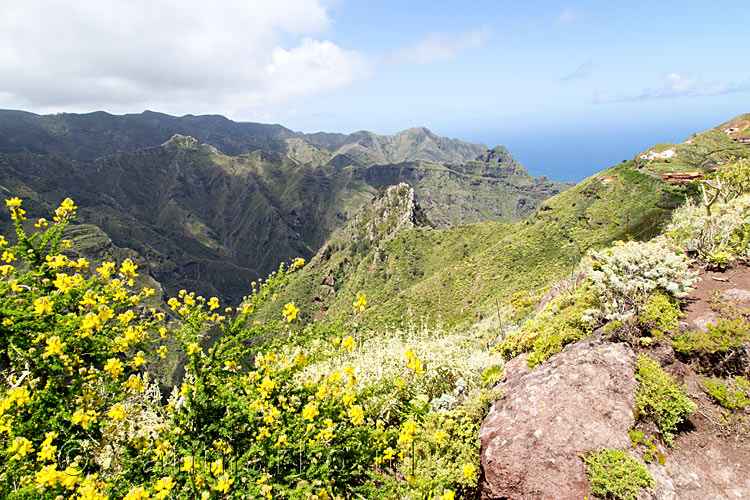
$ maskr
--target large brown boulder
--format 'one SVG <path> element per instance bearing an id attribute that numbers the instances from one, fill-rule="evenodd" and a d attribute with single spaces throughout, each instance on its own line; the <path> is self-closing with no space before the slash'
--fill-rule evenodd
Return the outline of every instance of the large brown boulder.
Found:
<path id="1" fill-rule="evenodd" d="M 623 448 L 630 446 L 628 431 L 634 424 L 636 382 L 635 375 L 635 355 L 627 344 L 607 342 L 596 334 L 580 342 L 571 345 L 531 371 L 514 370 L 502 385 L 507 391 L 493 406 L 480 428 L 482 477 L 480 483 L 482 499 L 526 500 L 543 499 L 555 500 L 593 498 L 580 454 L 598 447 Z"/>

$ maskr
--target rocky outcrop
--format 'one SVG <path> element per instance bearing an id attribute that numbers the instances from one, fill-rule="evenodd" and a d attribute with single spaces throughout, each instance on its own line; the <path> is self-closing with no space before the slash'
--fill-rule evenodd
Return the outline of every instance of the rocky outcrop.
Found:
<path id="1" fill-rule="evenodd" d="M 592 496 L 580 454 L 599 447 L 624 448 L 630 445 L 628 431 L 634 424 L 636 382 L 635 375 L 635 355 L 630 347 L 622 343 L 610 343 L 596 334 L 584 340 L 569 346 L 532 371 L 520 369 L 506 372 L 506 380 L 501 386 L 507 391 L 494 405 L 480 428 L 481 450 L 481 499 L 488 500 L 581 499 Z"/>

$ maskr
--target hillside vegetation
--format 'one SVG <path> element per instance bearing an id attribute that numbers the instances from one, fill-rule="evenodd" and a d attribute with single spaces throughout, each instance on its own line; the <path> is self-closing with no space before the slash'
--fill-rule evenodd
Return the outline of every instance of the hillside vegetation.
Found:
<path id="1" fill-rule="evenodd" d="M 750 310 L 716 298 L 714 319 L 705 328 L 687 329 L 680 325 L 681 309 L 698 281 L 698 269 L 747 269 L 750 258 L 750 146 L 700 181 L 713 200 L 709 211 L 695 184 L 671 183 L 633 161 L 617 165 L 544 202 L 530 219 L 512 223 L 483 222 L 439 230 L 419 203 L 417 189 L 405 183 L 384 188 L 337 229 L 312 259 L 290 259 L 250 286 L 235 304 L 193 291 L 160 289 L 140 264 L 141 253 L 121 246 L 81 218 L 82 202 L 66 198 L 47 214 L 34 211 L 46 203 L 30 179 L 43 177 L 31 161 L 22 187 L 33 202 L 9 195 L 5 200 L 11 228 L 0 240 L 0 495 L 11 500 L 73 498 L 77 500 L 222 499 L 239 498 L 434 500 L 529 497 L 568 483 L 578 496 L 624 499 L 676 497 L 687 486 L 715 498 L 718 485 L 676 481 L 695 472 L 713 478 L 723 466 L 732 483 L 743 470 L 700 450 L 722 442 L 738 461 L 745 461 L 746 419 L 750 365 L 746 350 Z M 214 185 L 234 176 L 253 178 L 254 166 L 180 135 L 159 148 L 136 153 L 151 159 L 131 182 L 147 181 L 158 165 L 171 175 Z M 118 186 L 128 186 L 113 156 L 100 175 L 124 179 L 110 184 L 117 207 Z M 192 224 L 195 237 L 221 244 L 212 225 Z M 584 416 L 595 418 L 581 428 L 581 401 L 609 401 Z M 190 162 L 210 158 L 214 176 L 204 179 Z M 552 485 L 536 482 L 552 455 L 559 467 L 551 468 Z M 683 450 L 709 457 L 698 469 Z M 223 199 L 205 195 L 196 211 Z M 160 225 L 175 219 L 144 213 Z M 527 454 L 505 452 L 509 442 Z M 159 165 L 153 154 L 175 160 Z M 135 216 L 125 230 L 138 230 Z"/>
<path id="2" fill-rule="evenodd" d="M 631 160 L 612 167 L 545 201 L 529 219 L 509 224 L 483 223 L 440 229 L 429 223 L 431 214 L 425 210 L 428 222 L 410 212 L 421 203 L 417 190 L 401 189 L 383 203 L 402 213 L 401 218 L 414 219 L 414 224 L 395 227 L 386 220 L 379 220 L 378 204 L 366 207 L 346 226 L 336 232 L 305 269 L 294 278 L 281 297 L 306 305 L 302 312 L 310 318 L 334 318 L 348 310 L 352 298 L 361 290 L 367 290 L 372 309 L 365 324 L 377 329 L 381 325 L 439 324 L 448 327 L 491 321 L 498 327 L 517 292 L 531 297 L 544 295 L 551 284 L 570 274 L 587 251 L 605 246 L 616 240 L 647 240 L 659 234 L 675 208 L 698 195 L 698 187 L 690 183 L 675 183 L 663 179 L 641 161 Z M 724 131 L 711 130 L 694 136 L 680 146 L 677 156 L 670 160 L 671 172 L 701 167 L 704 172 L 715 171 L 709 165 L 714 161 L 726 164 L 729 158 L 750 158 L 750 146 L 733 142 Z M 376 231 L 362 229 L 368 224 L 376 226 Z"/>
<path id="3" fill-rule="evenodd" d="M 299 134 L 279 126 L 235 123 L 220 117 L 174 117 L 147 112 L 140 115 L 113 116 L 106 114 L 37 116 L 29 113 L 4 111 L 0 113 L 0 190 L 8 196 L 22 195 L 30 211 L 49 212 L 67 195 L 80 202 L 84 221 L 99 228 L 118 247 L 134 250 L 138 264 L 173 294 L 184 287 L 237 304 L 251 284 L 277 267 L 279 262 L 296 257 L 310 258 L 338 227 L 375 196 L 377 188 L 404 181 L 413 186 L 430 218 L 439 228 L 486 220 L 510 221 L 527 218 L 543 200 L 567 188 L 568 184 L 533 178 L 503 147 L 488 152 L 485 146 L 439 137 L 423 128 L 413 128 L 390 137 L 364 132 L 352 134 Z M 12 235 L 11 226 L 3 221 L 0 230 Z M 180 131 L 196 136 L 171 134 Z M 153 142 L 164 136 L 163 144 Z"/>

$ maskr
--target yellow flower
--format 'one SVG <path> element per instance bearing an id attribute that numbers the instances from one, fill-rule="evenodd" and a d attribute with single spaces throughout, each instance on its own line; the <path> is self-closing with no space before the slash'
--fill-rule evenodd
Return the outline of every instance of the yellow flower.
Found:
<path id="1" fill-rule="evenodd" d="M 14 453 L 13 457 L 11 457 L 11 460 L 19 460 L 34 450 L 31 441 L 23 437 L 16 437 L 13 441 L 11 445 L 7 450 L 8 453 Z"/>
<path id="2" fill-rule="evenodd" d="M 61 293 L 65 293 L 69 291 L 74 288 L 74 282 L 73 277 L 69 276 L 65 273 L 58 273 L 53 283 Z"/>
<path id="3" fill-rule="evenodd" d="M 349 408 L 347 413 L 349 417 L 352 424 L 356 426 L 361 425 L 364 421 L 364 413 L 362 407 L 358 405 L 356 405 Z"/>
<path id="4" fill-rule="evenodd" d="M 471 480 L 473 480 L 476 476 L 476 467 L 473 465 L 469 464 L 465 464 L 462 468 L 462 472 L 466 479 Z"/>
<path id="5" fill-rule="evenodd" d="M 133 392 L 138 393 L 143 393 L 145 390 L 145 385 L 139 376 L 135 375 L 136 374 L 131 374 L 127 381 L 125 383 L 126 388 Z"/>
<path id="6" fill-rule="evenodd" d="M 70 490 L 73 490 L 75 486 L 80 480 L 82 472 L 74 466 L 67 466 L 64 472 L 59 473 L 59 479 L 62 486 Z"/>
<path id="7" fill-rule="evenodd" d="M 108 279 L 114 273 L 115 269 L 115 262 L 103 262 L 101 266 L 96 268 L 97 271 L 103 278 Z"/>
<path id="8" fill-rule="evenodd" d="M 125 421 L 125 409 L 119 402 L 110 409 L 107 415 L 112 419 L 116 421 Z"/>
<path id="9" fill-rule="evenodd" d="M 54 220 L 59 221 L 70 218 L 74 217 L 76 212 L 77 206 L 75 206 L 73 200 L 67 197 L 55 211 L 55 215 Z"/>
<path id="10" fill-rule="evenodd" d="M 217 479 L 217 483 L 212 488 L 213 490 L 221 492 L 225 494 L 228 492 L 229 488 L 234 481 L 234 479 L 227 476 L 227 474 L 223 474 Z"/>
<path id="11" fill-rule="evenodd" d="M 53 445 L 49 444 L 43 444 L 41 450 L 37 454 L 37 461 L 43 462 L 46 461 L 55 461 L 55 455 L 57 451 L 57 447 Z"/>
<path id="12" fill-rule="evenodd" d="M 355 312 L 357 311 L 362 312 L 364 311 L 367 303 L 366 296 L 365 294 L 357 294 L 357 299 L 353 304 L 353 308 Z"/>
<path id="13" fill-rule="evenodd" d="M 126 495 L 123 500 L 148 500 L 149 495 L 142 486 L 139 486 L 131 488 Z"/>
<path id="14" fill-rule="evenodd" d="M 219 308 L 219 301 L 217 297 L 211 297 L 208 302 L 207 305 L 209 306 L 209 310 L 212 311 L 215 309 Z"/>
<path id="15" fill-rule="evenodd" d="M 7 207 L 11 209 L 15 209 L 19 208 L 22 202 L 22 200 L 17 197 L 13 197 L 13 198 L 5 200 Z"/>
<path id="16" fill-rule="evenodd" d="M 141 351 L 139 351 L 134 357 L 132 361 L 133 366 L 136 368 L 143 364 L 147 363 L 144 357 L 145 355 L 146 354 Z"/>
<path id="17" fill-rule="evenodd" d="M 355 346 L 355 342 L 352 336 L 351 335 L 343 338 L 341 342 L 341 347 L 346 350 L 351 351 L 354 347 Z"/>
<path id="18" fill-rule="evenodd" d="M 48 315 L 53 313 L 52 308 L 52 304 L 49 297 L 41 297 L 37 298 L 34 302 L 34 313 L 38 315 Z"/>
<path id="19" fill-rule="evenodd" d="M 211 468 L 211 473 L 216 477 L 217 477 L 224 472 L 224 466 L 223 459 L 220 458 L 211 463 L 210 470 Z"/>
<path id="20" fill-rule="evenodd" d="M 447 433 L 443 430 L 439 430 L 441 431 L 436 432 L 433 437 L 435 438 L 438 443 L 438 444 L 442 445 L 444 444 L 444 440 L 447 436 Z"/>
<path id="21" fill-rule="evenodd" d="M 187 347 L 187 351 L 188 355 L 192 355 L 201 351 L 201 347 L 196 343 L 190 343 Z"/>
<path id="22" fill-rule="evenodd" d="M 42 356 L 45 358 L 54 355 L 62 355 L 62 349 L 65 347 L 66 343 L 61 342 L 59 336 L 54 336 L 46 340 L 46 346 L 44 354 Z"/>
<path id="23" fill-rule="evenodd" d="M 443 494 L 442 496 L 441 494 L 440 500 L 455 500 L 455 494 L 452 490 L 448 490 L 446 489 Z"/>
<path id="24" fill-rule="evenodd" d="M 285 446 L 289 444 L 286 434 L 281 434 L 278 438 L 276 443 L 275 444 L 276 447 Z"/>
<path id="25" fill-rule="evenodd" d="M 53 464 L 45 466 L 40 470 L 36 472 L 35 477 L 35 482 L 40 485 L 54 487 L 58 480 L 59 471 L 57 471 L 57 464 Z"/>
<path id="26" fill-rule="evenodd" d="M 0 247 L 8 245 L 7 244 L 7 242 L 4 236 L 2 235 L 0 235 Z"/>
<path id="27" fill-rule="evenodd" d="M 157 350 L 157 354 L 163 359 L 167 359 L 166 358 L 168 351 L 167 347 L 166 346 L 162 346 Z"/>
<path id="28" fill-rule="evenodd" d="M 161 500 L 168 496 L 171 489 L 176 485 L 171 477 L 164 477 L 159 479 L 156 483 L 154 487 L 154 491 L 158 492 L 153 496 L 157 500 Z"/>
<path id="29" fill-rule="evenodd" d="M 298 257 L 296 258 L 295 259 L 293 265 L 296 268 L 300 268 L 304 266 L 305 264 L 305 259 Z"/>
<path id="30" fill-rule="evenodd" d="M 189 472 L 195 469 L 195 462 L 193 457 L 191 456 L 187 456 L 183 457 L 183 464 L 180 470 L 183 472 Z"/>
<path id="31" fill-rule="evenodd" d="M 319 411 L 317 405 L 313 403 L 308 403 L 304 408 L 302 413 L 303 418 L 311 422 L 312 422 L 317 415 L 319 415 Z"/>
<path id="32" fill-rule="evenodd" d="M 5 252 L 4 250 L 0 259 L 1 260 L 9 264 L 18 259 L 16 257 L 13 253 L 6 250 Z"/>
<path id="33" fill-rule="evenodd" d="M 111 358 L 110 357 L 103 368 L 105 372 L 109 373 L 112 378 L 117 378 L 124 373 L 123 363 L 117 358 Z"/>
<path id="34" fill-rule="evenodd" d="M 139 276 L 136 272 L 138 266 L 134 264 L 132 260 L 128 258 L 123 261 L 120 268 L 120 272 L 127 277 L 133 278 Z"/>
<path id="35" fill-rule="evenodd" d="M 301 310 L 295 307 L 294 302 L 291 302 L 286 304 L 282 314 L 286 317 L 288 322 L 290 322 L 297 318 L 297 313 Z"/>
<path id="36" fill-rule="evenodd" d="M 97 422 L 97 418 L 100 413 L 93 410 L 86 410 L 78 409 L 73 415 L 71 422 L 74 424 L 80 424 L 82 428 L 87 429 L 93 423 Z"/>

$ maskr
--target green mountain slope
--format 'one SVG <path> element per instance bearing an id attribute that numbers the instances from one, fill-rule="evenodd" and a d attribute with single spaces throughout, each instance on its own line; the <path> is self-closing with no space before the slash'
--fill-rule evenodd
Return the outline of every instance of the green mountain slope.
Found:
<path id="1" fill-rule="evenodd" d="M 168 119 L 201 128 L 203 136 L 227 132 L 218 125 L 234 123 L 217 117 L 185 117 L 178 119 L 152 113 L 120 117 L 105 114 L 38 116 L 32 114 L 3 112 L 7 124 L 0 137 L 0 189 L 5 195 L 26 198 L 30 213 L 47 213 L 65 197 L 71 197 L 81 206 L 81 221 L 98 226 L 119 247 L 135 250 L 153 277 L 172 295 L 184 287 L 205 295 L 216 295 L 232 305 L 248 292 L 250 282 L 268 274 L 281 262 L 299 256 L 308 258 L 361 206 L 371 201 L 379 187 L 406 181 L 415 188 L 429 215 L 440 227 L 485 220 L 516 220 L 528 216 L 542 201 L 568 185 L 534 178 L 502 148 L 483 153 L 479 160 L 454 163 L 431 163 L 418 158 L 436 158 L 431 151 L 439 146 L 447 157 L 460 159 L 485 147 L 437 137 L 423 129 L 414 129 L 390 138 L 362 132 L 357 137 L 371 139 L 374 155 L 387 161 L 404 158 L 409 161 L 395 164 L 337 165 L 331 160 L 336 154 L 297 136 L 279 141 L 279 149 L 293 149 L 295 153 L 261 149 L 231 157 L 191 136 L 175 135 L 162 145 L 102 156 L 89 162 L 84 160 L 102 151 L 138 145 L 147 139 L 129 120 L 149 120 L 158 124 Z M 333 149 L 349 136 L 316 133 L 312 139 Z M 17 117 L 14 132 L 8 132 L 8 120 Z M 2 234 L 13 233 L 8 223 L 3 223 Z M 280 133 L 275 125 L 266 127 Z"/>
<path id="2" fill-rule="evenodd" d="M 379 228 L 379 237 L 373 238 L 359 229 L 379 220 L 372 207 L 366 208 L 345 228 L 338 231 L 280 297 L 283 302 L 294 300 L 308 317 L 335 318 L 349 313 L 357 293 L 366 293 L 370 308 L 362 319 L 365 325 L 377 328 L 387 325 L 419 324 L 466 325 L 496 313 L 498 307 L 519 291 L 536 292 L 568 274 L 588 249 L 600 247 L 619 239 L 647 239 L 657 234 L 673 209 L 696 191 L 690 184 L 668 182 L 637 158 L 612 167 L 547 200 L 529 219 L 511 224 L 487 222 L 440 230 L 423 223 L 396 227 L 381 221 L 374 225 Z M 723 133 L 713 131 L 694 136 L 690 142 L 681 144 L 670 166 L 696 166 L 708 172 L 712 160 L 721 159 L 729 147 L 733 156 L 750 157 L 750 145 L 738 145 Z M 394 193 L 375 204 L 402 207 L 404 220 L 416 219 L 408 213 L 414 196 L 406 189 Z"/>

